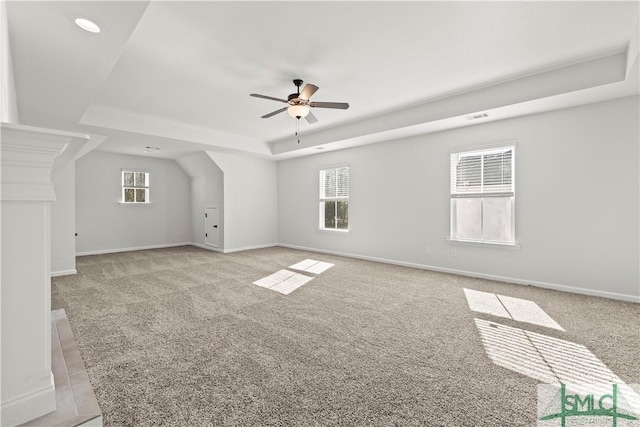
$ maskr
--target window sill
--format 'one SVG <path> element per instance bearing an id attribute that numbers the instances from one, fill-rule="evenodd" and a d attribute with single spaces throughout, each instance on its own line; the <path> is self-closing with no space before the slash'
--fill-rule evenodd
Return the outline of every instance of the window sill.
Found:
<path id="1" fill-rule="evenodd" d="M 523 244 L 519 243 L 500 243 L 488 242 L 465 240 L 460 240 L 445 238 L 445 241 L 450 244 L 462 245 L 467 246 L 473 246 L 491 248 L 505 249 L 512 250 L 520 250 Z"/>
<path id="2" fill-rule="evenodd" d="M 143 203 L 139 202 L 118 202 L 119 205 L 124 206 L 146 206 L 151 205 L 154 203 L 152 202 L 147 202 Z"/>
<path id="3" fill-rule="evenodd" d="M 343 235 L 349 234 L 349 230 L 339 229 L 328 229 L 318 228 L 317 231 L 320 232 L 324 233 L 328 233 L 345 234 Z"/>

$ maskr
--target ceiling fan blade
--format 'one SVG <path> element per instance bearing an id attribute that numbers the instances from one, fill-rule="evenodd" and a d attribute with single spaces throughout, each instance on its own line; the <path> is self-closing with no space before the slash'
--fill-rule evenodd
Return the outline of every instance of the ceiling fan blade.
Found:
<path id="1" fill-rule="evenodd" d="M 319 120 L 312 114 L 314 113 L 309 112 L 307 116 L 305 117 L 306 121 L 310 124 L 316 123 Z"/>
<path id="2" fill-rule="evenodd" d="M 324 108 L 343 109 L 348 109 L 350 104 L 346 103 L 334 102 L 312 102 L 308 104 L 312 107 Z"/>
<path id="3" fill-rule="evenodd" d="M 282 99 L 269 96 L 262 95 L 258 94 L 250 94 L 250 96 L 260 98 L 277 101 L 287 103 L 287 100 Z"/>
<path id="4" fill-rule="evenodd" d="M 285 111 L 289 108 L 288 107 L 284 107 L 284 108 L 274 111 L 265 115 L 261 116 L 261 118 L 268 118 Z"/>
<path id="5" fill-rule="evenodd" d="M 312 84 L 306 84 L 302 91 L 298 97 L 300 99 L 307 101 L 319 88 L 316 86 Z"/>

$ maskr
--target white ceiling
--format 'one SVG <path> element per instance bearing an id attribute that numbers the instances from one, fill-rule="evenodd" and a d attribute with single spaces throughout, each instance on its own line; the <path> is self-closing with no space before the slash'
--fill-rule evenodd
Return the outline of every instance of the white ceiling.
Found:
<path id="1" fill-rule="evenodd" d="M 85 132 L 96 136 L 97 149 L 174 159 L 197 150 L 236 150 L 277 159 L 314 153 L 317 146 L 334 149 L 470 124 L 464 117 L 478 111 L 490 111 L 491 120 L 638 93 L 637 41 L 638 33 L 639 2 L 333 2 L 103 1 L 40 2 L 7 1 L 7 9 L 20 121 L 24 124 Z M 319 123 L 300 122 L 301 144 L 293 139 L 296 121 L 285 113 L 264 120 L 259 117 L 283 106 L 277 102 L 249 97 L 252 92 L 283 98 L 295 91 L 294 77 L 321 87 L 311 100 L 349 102 L 349 110 L 313 109 Z M 105 29 L 99 35 L 83 32 L 72 23 L 75 16 L 89 17 Z M 161 148 L 153 153 L 142 153 L 147 145 Z"/>

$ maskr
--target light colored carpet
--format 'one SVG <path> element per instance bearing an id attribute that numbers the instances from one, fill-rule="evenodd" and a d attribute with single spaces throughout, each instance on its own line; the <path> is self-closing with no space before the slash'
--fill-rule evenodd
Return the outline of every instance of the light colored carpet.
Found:
<path id="1" fill-rule="evenodd" d="M 479 326 L 492 322 L 585 347 L 626 383 L 640 383 L 638 356 L 640 305 L 401 267 L 282 248 L 272 248 L 224 255 L 191 247 L 78 257 L 78 275 L 52 278 L 53 309 L 65 308 L 107 426 L 175 425 L 382 426 L 530 426 L 536 424 L 537 379 L 495 364 L 485 350 Z M 470 310 L 464 288 L 532 301 L 566 330 L 563 331 Z M 308 258 L 335 265 L 287 296 L 251 283 Z"/>

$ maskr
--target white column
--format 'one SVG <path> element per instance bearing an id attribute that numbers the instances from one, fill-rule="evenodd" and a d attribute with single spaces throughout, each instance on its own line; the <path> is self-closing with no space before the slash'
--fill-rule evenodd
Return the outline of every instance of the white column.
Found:
<path id="1" fill-rule="evenodd" d="M 51 171 L 66 162 L 73 161 L 73 156 L 89 138 L 83 135 L 3 123 L 1 127 L 0 151 L 1 179 L 0 201 L 1 245 L 0 255 L 1 347 L 1 413 L 0 426 L 11 426 L 25 422 L 55 410 L 55 392 L 51 366 L 51 292 L 50 285 L 51 255 L 50 204 L 56 199 L 51 181 Z"/>

